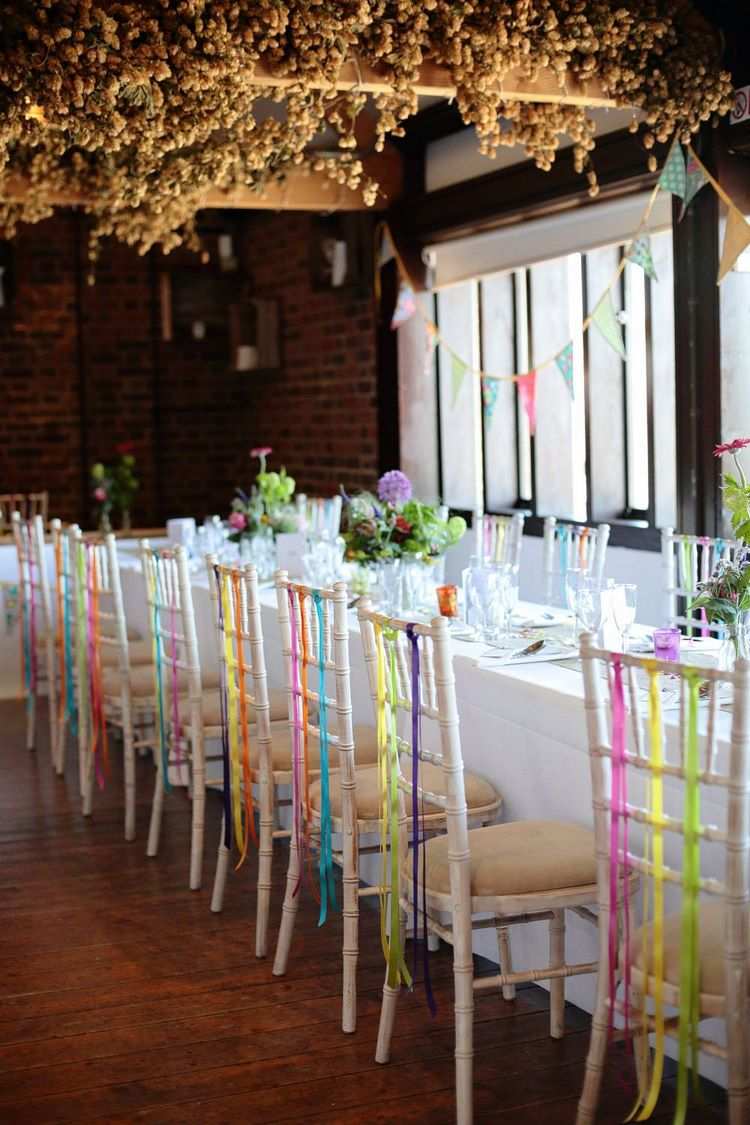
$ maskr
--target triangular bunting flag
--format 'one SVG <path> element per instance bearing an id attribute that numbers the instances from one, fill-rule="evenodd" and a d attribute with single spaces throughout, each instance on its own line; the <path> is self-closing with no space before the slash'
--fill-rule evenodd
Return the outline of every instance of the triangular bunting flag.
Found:
<path id="1" fill-rule="evenodd" d="M 395 251 L 388 226 L 386 225 L 383 230 L 378 253 L 377 263 L 379 268 L 383 266 L 395 256 Z"/>
<path id="2" fill-rule="evenodd" d="M 731 206 L 728 211 L 725 235 L 718 277 L 718 285 L 731 270 L 740 254 L 750 243 L 750 226 L 742 214 L 735 206 Z"/>
<path id="3" fill-rule="evenodd" d="M 536 425 L 536 385 L 537 373 L 535 369 L 518 377 L 517 380 L 518 391 L 525 411 L 527 416 L 531 435 L 535 435 Z"/>
<path id="4" fill-rule="evenodd" d="M 573 373 L 574 359 L 573 344 L 571 340 L 565 347 L 555 358 L 556 364 L 565 381 L 567 387 L 572 399 L 574 396 L 574 390 Z"/>
<path id="5" fill-rule="evenodd" d="M 692 153 L 689 153 L 686 166 L 686 189 L 681 212 L 679 217 L 681 222 L 687 209 L 692 201 L 702 188 L 709 182 L 700 164 Z"/>
<path id="6" fill-rule="evenodd" d="M 468 369 L 466 363 L 456 354 L 452 352 L 451 359 L 451 375 L 452 397 L 452 404 L 455 405 L 462 386 L 464 378 Z"/>
<path id="7" fill-rule="evenodd" d="M 628 260 L 641 267 L 649 278 L 655 281 L 658 281 L 652 255 L 650 235 L 644 234 L 639 237 L 633 244 L 627 256 Z"/>
<path id="8" fill-rule="evenodd" d="M 417 306 L 415 295 L 411 286 L 403 280 L 400 284 L 396 305 L 392 316 L 391 325 L 391 329 L 394 330 L 406 323 L 415 314 Z"/>
<path id="9" fill-rule="evenodd" d="M 485 417 L 487 422 L 491 422 L 494 411 L 497 404 L 499 389 L 499 380 L 483 377 L 482 380 L 482 393 Z"/>
<path id="10" fill-rule="evenodd" d="M 609 289 L 598 303 L 592 315 L 592 321 L 597 327 L 605 339 L 616 352 L 625 360 L 626 354 L 621 327 L 616 315 L 612 301 L 611 291 Z"/>
<path id="11" fill-rule="evenodd" d="M 659 180 L 659 186 L 664 190 L 668 191 L 684 200 L 686 195 L 687 187 L 687 179 L 684 155 L 679 140 L 674 140 Z"/>

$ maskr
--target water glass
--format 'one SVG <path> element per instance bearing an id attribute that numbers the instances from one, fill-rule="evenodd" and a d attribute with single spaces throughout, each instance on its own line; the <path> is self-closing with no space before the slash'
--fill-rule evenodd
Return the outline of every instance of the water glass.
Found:
<path id="1" fill-rule="evenodd" d="M 600 582 L 596 579 L 586 577 L 579 579 L 575 599 L 575 607 L 576 619 L 581 625 L 584 631 L 597 634 L 601 628 L 603 613 L 602 588 Z"/>
<path id="2" fill-rule="evenodd" d="M 666 627 L 654 631 L 653 637 L 654 653 L 656 659 L 671 662 L 679 662 L 680 654 L 681 633 L 678 627 Z"/>
<path id="3" fill-rule="evenodd" d="M 519 601 L 519 579 L 517 567 L 508 565 L 500 568 L 497 582 L 504 621 L 504 633 L 508 637 L 512 630 L 512 617 Z"/>
<path id="4" fill-rule="evenodd" d="M 481 639 L 485 638 L 491 623 L 493 574 L 490 568 L 483 565 L 477 556 L 473 556 L 470 565 L 463 573 L 464 608 L 466 624 L 475 630 Z"/>
<path id="5" fill-rule="evenodd" d="M 615 626 L 621 636 L 621 646 L 623 653 L 627 653 L 628 645 L 628 634 L 635 621 L 637 606 L 637 585 L 627 583 L 625 584 L 612 584 L 609 589 L 611 593 L 610 603 Z"/>

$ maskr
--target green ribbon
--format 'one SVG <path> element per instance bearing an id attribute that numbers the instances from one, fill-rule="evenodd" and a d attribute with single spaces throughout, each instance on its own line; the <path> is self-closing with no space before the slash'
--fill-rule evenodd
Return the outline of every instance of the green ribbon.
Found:
<path id="1" fill-rule="evenodd" d="M 688 719 L 685 752 L 684 828 L 681 935 L 680 977 L 679 1046 L 676 1107 L 673 1125 L 683 1125 L 687 1113 L 689 1080 L 688 1071 L 692 1071 L 692 1086 L 694 1094 L 699 1094 L 698 1056 L 699 1046 L 698 1028 L 700 1016 L 699 892 L 700 884 L 700 798 L 698 732 L 698 709 L 700 680 L 697 673 L 686 669 L 684 673 L 688 686 Z"/>
<path id="2" fill-rule="evenodd" d="M 320 909 L 318 925 L 322 926 L 327 918 L 329 899 L 332 907 L 336 909 L 336 900 L 333 868 L 329 762 L 329 749 L 326 696 L 324 624 L 321 594 L 318 590 L 312 590 L 312 598 L 318 620 L 319 709 L 321 802 L 319 872 L 320 886 Z"/>

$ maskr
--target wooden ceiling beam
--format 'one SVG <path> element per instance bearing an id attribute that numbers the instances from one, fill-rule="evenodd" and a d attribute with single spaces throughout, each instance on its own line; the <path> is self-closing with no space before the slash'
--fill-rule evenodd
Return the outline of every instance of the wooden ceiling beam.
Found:
<path id="1" fill-rule="evenodd" d="M 534 82 L 522 76 L 516 71 L 509 72 L 501 84 L 502 92 L 508 100 L 585 106 L 593 108 L 616 108 L 614 99 L 605 94 L 598 81 L 580 82 L 571 77 L 561 86 L 553 70 L 545 69 Z M 382 70 L 360 63 L 351 62 L 342 65 L 334 82 L 316 79 L 309 74 L 280 76 L 260 60 L 255 66 L 252 83 L 263 88 L 286 88 L 302 81 L 309 88 L 333 88 L 343 91 L 355 89 L 374 94 L 387 93 L 394 88 Z M 419 75 L 412 87 L 418 95 L 452 98 L 457 92 L 448 69 L 426 60 L 420 68 Z"/>

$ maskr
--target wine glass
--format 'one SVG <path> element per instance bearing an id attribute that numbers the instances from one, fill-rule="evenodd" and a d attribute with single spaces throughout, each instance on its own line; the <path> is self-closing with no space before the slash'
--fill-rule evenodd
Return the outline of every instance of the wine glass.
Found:
<path id="1" fill-rule="evenodd" d="M 498 580 L 501 604 L 504 612 L 504 632 L 506 637 L 510 636 L 512 629 L 512 619 L 513 613 L 517 606 L 519 598 L 519 579 L 517 568 L 507 564 L 498 576 Z"/>
<path id="2" fill-rule="evenodd" d="M 623 653 L 627 653 L 628 647 L 628 634 L 635 621 L 637 606 L 637 585 L 627 583 L 615 585 L 612 589 L 612 611 L 615 625 L 621 637 L 621 646 Z"/>
<path id="3" fill-rule="evenodd" d="M 584 631 L 597 634 L 601 628 L 603 613 L 602 588 L 600 582 L 596 579 L 585 577 L 579 579 L 575 599 L 575 609 L 577 621 L 580 621 Z"/>
<path id="4" fill-rule="evenodd" d="M 581 568 L 575 567 L 566 569 L 564 584 L 565 598 L 566 606 L 574 615 L 572 634 L 572 641 L 573 645 L 577 645 L 578 639 L 578 617 L 576 607 L 577 594 L 580 583 L 585 576 L 585 572 Z"/>

